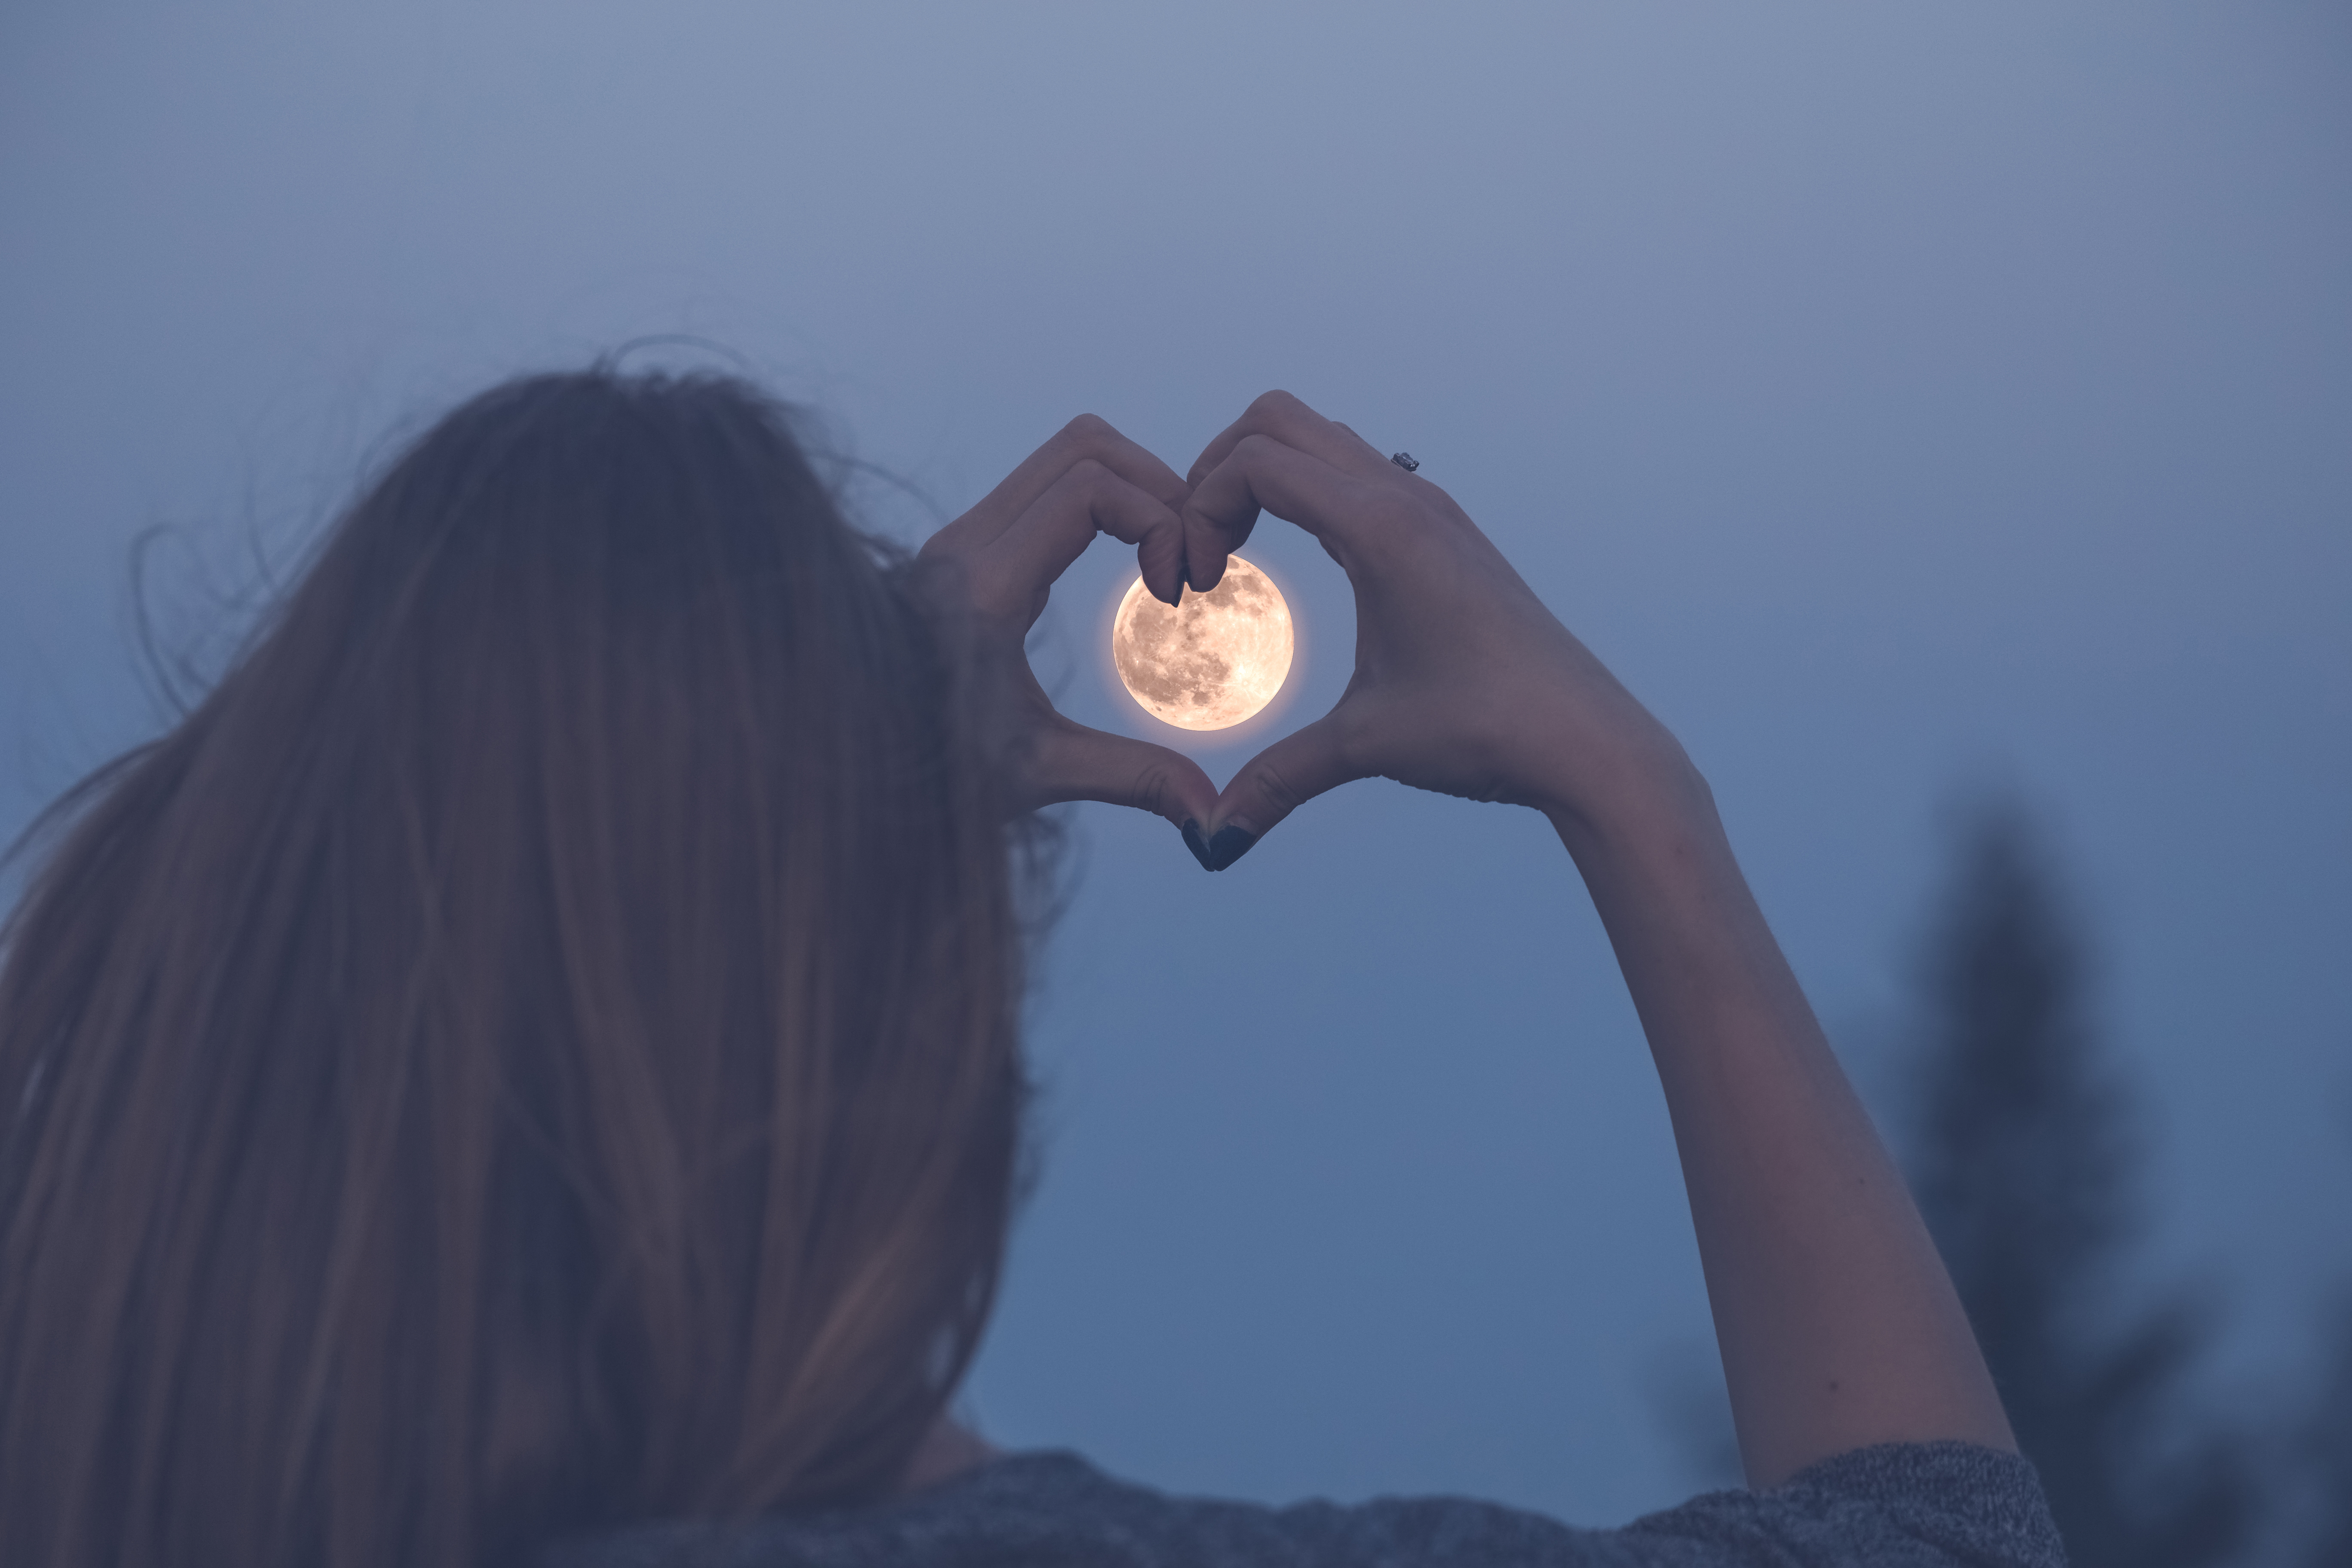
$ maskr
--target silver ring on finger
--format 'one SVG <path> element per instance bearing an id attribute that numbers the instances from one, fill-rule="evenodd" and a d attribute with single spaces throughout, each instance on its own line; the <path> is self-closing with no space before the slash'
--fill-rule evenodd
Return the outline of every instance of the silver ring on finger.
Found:
<path id="1" fill-rule="evenodd" d="M 1409 473 L 1416 472 L 1421 464 L 1407 452 L 1400 450 L 1391 455 L 1390 461 Z"/>

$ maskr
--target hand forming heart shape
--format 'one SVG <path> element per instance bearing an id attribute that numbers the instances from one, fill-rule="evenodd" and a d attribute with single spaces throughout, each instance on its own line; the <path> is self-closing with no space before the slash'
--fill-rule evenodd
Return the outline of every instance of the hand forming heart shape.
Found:
<path id="1" fill-rule="evenodd" d="M 1184 479 L 1099 418 L 1082 416 L 1038 449 L 979 503 L 928 541 L 920 553 L 925 596 L 966 666 L 1015 812 L 1071 800 L 1096 800 L 1148 810 L 1176 825 L 1204 869 L 1223 870 L 1303 802 L 1349 780 L 1376 776 L 1470 799 L 1532 805 L 1559 819 L 1622 772 L 1631 746 L 1654 756 L 1675 743 L 1544 605 L 1448 494 L 1287 394 L 1266 393 L 1202 452 Z M 1212 590 L 1264 510 L 1307 529 L 1349 576 L 1358 608 L 1355 668 L 1331 711 L 1262 750 L 1219 792 L 1194 762 L 1170 748 L 1081 726 L 1057 712 L 1030 670 L 1022 646 L 1057 579 L 1099 531 L 1135 546 L 1146 590 L 1173 605 L 1185 587 Z"/>

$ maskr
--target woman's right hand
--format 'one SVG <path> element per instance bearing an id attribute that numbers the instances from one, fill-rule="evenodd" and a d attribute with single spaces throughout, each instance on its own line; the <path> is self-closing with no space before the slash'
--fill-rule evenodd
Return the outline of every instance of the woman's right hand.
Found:
<path id="1" fill-rule="evenodd" d="M 1679 747 L 1543 605 L 1448 496 L 1285 394 L 1265 395 L 1201 456 L 1181 513 L 1191 583 L 1212 586 L 1262 508 L 1309 530 L 1349 574 L 1358 604 L 1357 665 L 1330 714 L 1272 745 L 1241 770 L 1216 803 L 1210 868 L 1222 868 L 1304 800 L 1352 778 L 1377 775 L 1471 798 L 1517 801 L 1545 808 L 1576 861 L 1617 954 L 1654 1055 L 1675 1131 L 1748 1482 L 1775 1486 L 1820 1458 L 1877 1443 L 1953 1439 L 2014 1452 L 2015 1443 L 1957 1296 L 1897 1171 L 1847 1082 L 1738 867 L 1706 785 Z"/>
<path id="2" fill-rule="evenodd" d="M 1349 780 L 1375 776 L 1462 797 L 1535 805 L 1555 819 L 1583 817 L 1659 766 L 1688 773 L 1679 746 L 1548 609 L 1444 489 L 1399 467 L 1344 426 L 1325 418 L 1287 393 L 1269 392 L 1207 447 L 1193 466 L 1181 514 L 1187 579 L 1197 591 L 1213 587 L 1262 509 L 1311 531 L 1350 579 L 1358 608 L 1356 665 L 1342 697 L 1326 716 L 1266 747 L 1227 784 L 1208 826 L 1210 869 L 1223 869 L 1303 802 Z"/>

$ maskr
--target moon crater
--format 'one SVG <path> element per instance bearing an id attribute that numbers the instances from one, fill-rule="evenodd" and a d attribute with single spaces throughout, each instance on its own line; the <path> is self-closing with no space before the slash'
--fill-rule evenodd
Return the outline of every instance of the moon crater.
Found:
<path id="1" fill-rule="evenodd" d="M 1294 647 L 1292 621 L 1283 595 L 1263 571 L 1234 555 L 1214 591 L 1183 594 L 1181 607 L 1171 608 L 1149 595 L 1139 576 L 1126 592 L 1114 616 L 1111 650 L 1115 667 L 1126 689 L 1145 710 L 1167 723 L 1199 731 L 1229 728 L 1260 712 L 1280 689 L 1292 664 Z"/>

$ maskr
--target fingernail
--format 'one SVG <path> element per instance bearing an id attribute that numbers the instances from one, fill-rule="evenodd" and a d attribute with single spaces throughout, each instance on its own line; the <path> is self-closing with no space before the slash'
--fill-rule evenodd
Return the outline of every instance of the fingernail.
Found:
<path id="1" fill-rule="evenodd" d="M 1203 863 L 1211 871 L 1221 871 L 1230 867 L 1252 847 L 1257 840 L 1257 836 L 1238 826 L 1230 824 L 1217 831 L 1209 844 Z"/>
<path id="2" fill-rule="evenodd" d="M 1186 846 L 1205 870 L 1216 869 L 1212 864 L 1211 849 L 1200 834 L 1196 820 L 1189 819 L 1182 825 L 1181 832 Z"/>

